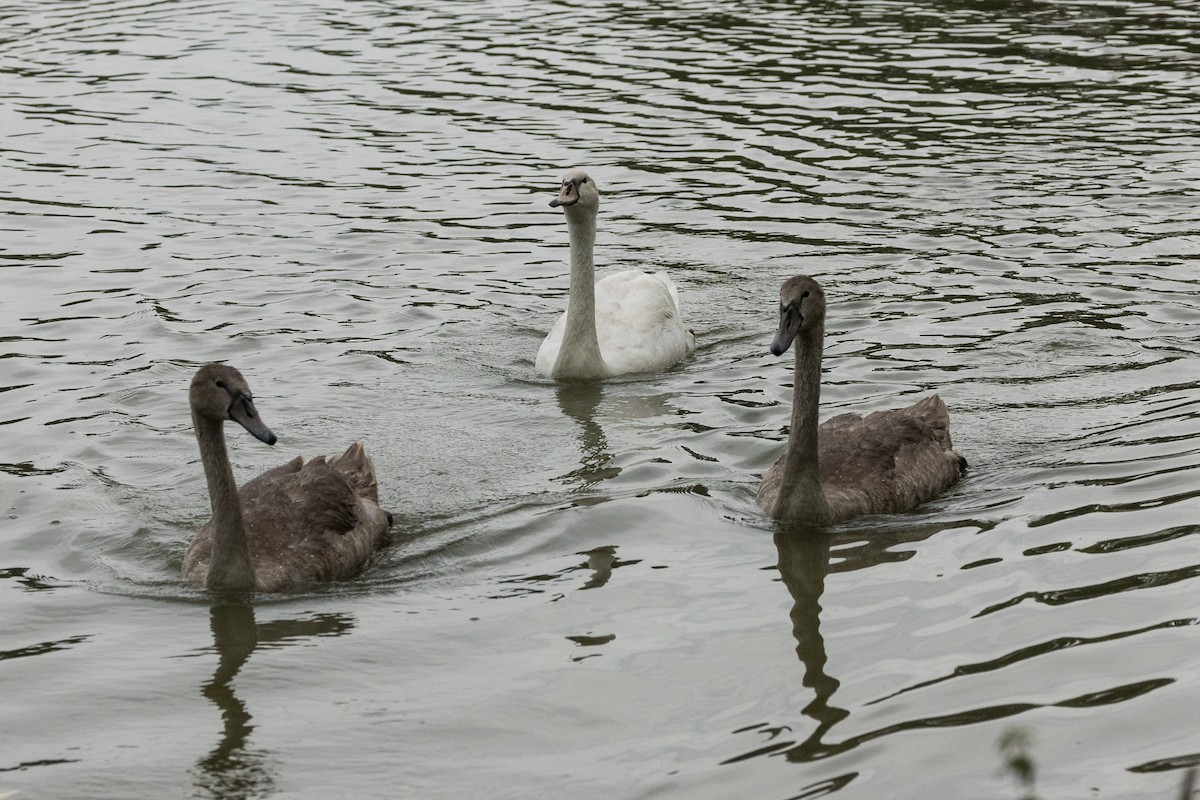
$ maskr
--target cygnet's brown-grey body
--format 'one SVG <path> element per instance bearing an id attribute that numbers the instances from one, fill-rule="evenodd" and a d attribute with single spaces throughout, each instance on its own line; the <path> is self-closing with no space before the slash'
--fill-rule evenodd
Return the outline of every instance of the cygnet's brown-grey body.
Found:
<path id="1" fill-rule="evenodd" d="M 840 415 L 817 426 L 825 311 L 825 295 L 814 279 L 800 275 L 783 283 L 780 298 L 780 326 L 770 350 L 779 356 L 795 342 L 795 374 L 792 417 L 787 450 L 765 474 L 756 499 L 766 512 L 781 520 L 818 525 L 830 524 L 858 515 L 907 511 L 943 492 L 957 481 L 966 463 L 951 447 L 948 409 L 937 395 L 931 395 L 908 407 L 875 412 L 865 417 L 851 413 Z"/>
<path id="2" fill-rule="evenodd" d="M 354 575 L 389 538 L 390 515 L 379 507 L 374 466 L 360 443 L 353 444 L 340 456 L 327 460 L 322 456 L 305 462 L 301 456 L 265 472 L 237 489 L 224 442 L 224 421 L 235 420 L 261 441 L 273 446 L 277 438 L 259 418 L 245 380 L 235 368 L 220 364 L 207 364 L 192 379 L 189 397 L 214 516 L 193 539 L 184 557 L 183 574 L 189 580 L 216 589 L 275 592 L 313 583 L 342 579 Z"/>

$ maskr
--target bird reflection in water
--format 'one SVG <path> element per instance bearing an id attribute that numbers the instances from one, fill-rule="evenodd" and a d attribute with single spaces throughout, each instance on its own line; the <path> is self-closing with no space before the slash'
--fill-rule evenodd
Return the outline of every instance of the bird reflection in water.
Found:
<path id="1" fill-rule="evenodd" d="M 556 395 L 560 408 L 564 414 L 577 422 L 581 430 L 578 438 L 581 455 L 580 466 L 558 479 L 580 491 L 589 490 L 603 481 L 618 476 L 620 469 L 609 464 L 613 459 L 604 430 L 596 420 L 596 411 L 603 397 L 603 386 L 598 383 L 570 383 L 556 386 Z"/>
<path id="2" fill-rule="evenodd" d="M 591 570 L 591 575 L 581 587 L 581 590 L 600 588 L 608 583 L 615 569 L 640 563 L 641 559 L 619 559 L 616 554 L 617 548 L 614 544 L 594 548 L 577 554 L 587 556 L 587 561 L 569 570 Z"/>
<path id="3" fill-rule="evenodd" d="M 797 654 L 804 668 L 803 685 L 813 690 L 815 696 L 802 710 L 803 714 L 816 722 L 816 728 L 801 742 L 784 735 L 793 732 L 790 726 L 764 723 L 740 729 L 734 733 L 754 732 L 769 737 L 765 744 L 721 762 L 727 764 L 784 752 L 789 760 L 809 760 L 823 756 L 829 748 L 823 740 L 832 727 L 849 715 L 849 711 L 831 705 L 830 701 L 841 683 L 825 672 L 827 657 L 820 627 L 820 601 L 829 564 L 830 538 L 825 531 L 787 525 L 777 530 L 774 540 L 778 553 L 778 568 L 781 579 L 794 600 L 790 613 Z M 836 780 L 852 780 L 853 776 L 844 776 Z"/>
<path id="4" fill-rule="evenodd" d="M 223 731 L 217 745 L 197 763 L 196 782 L 198 787 L 212 797 L 232 800 L 267 795 L 274 787 L 274 778 L 267 766 L 268 753 L 249 748 L 249 736 L 253 730 L 252 717 L 243 701 L 236 696 L 232 681 L 255 649 L 284 646 L 315 637 L 341 635 L 354 627 L 352 618 L 341 614 L 316 614 L 305 618 L 256 623 L 254 610 L 248 599 L 237 597 L 220 598 L 210 609 L 210 620 L 214 649 L 218 654 L 218 664 L 211 679 L 202 686 L 202 694 L 219 708 L 223 722 Z"/>
<path id="5" fill-rule="evenodd" d="M 806 740 L 791 748 L 789 754 L 797 753 L 814 758 L 824 747 L 823 738 L 833 726 L 849 715 L 847 710 L 830 705 L 830 700 L 841 684 L 825 672 L 827 658 L 824 640 L 820 630 L 820 601 L 829 564 L 830 538 L 824 531 L 782 529 L 775 534 L 780 577 L 794 600 L 790 614 L 797 654 L 804 667 L 803 684 L 814 691 L 814 698 L 801 712 L 817 722 L 817 726 Z"/>
<path id="6" fill-rule="evenodd" d="M 880 527 L 878 523 L 839 533 L 838 563 L 829 565 L 831 536 L 821 529 L 781 528 L 775 535 L 780 577 L 794 600 L 790 614 L 797 654 L 804 667 L 803 685 L 814 691 L 814 697 L 801 712 L 817 723 L 815 729 L 801 741 L 783 736 L 793 730 L 788 726 L 762 722 L 733 732 L 767 734 L 767 742 L 723 762 L 727 764 L 764 756 L 784 755 L 791 762 L 811 762 L 841 754 L 880 737 L 902 731 L 954 724 L 974 724 L 1016 714 L 1024 707 L 1006 704 L 949 716 L 911 719 L 830 742 L 827 734 L 851 712 L 829 703 L 841 684 L 826 673 L 826 651 L 820 628 L 820 601 L 828 572 L 850 572 L 911 557 L 917 550 L 903 545 L 922 541 L 949 527 L 969 524 L 961 521 L 933 521 L 918 525 L 903 524 L 892 528 Z M 859 773 L 851 771 L 806 788 L 814 796 L 824 796 L 853 781 Z"/>

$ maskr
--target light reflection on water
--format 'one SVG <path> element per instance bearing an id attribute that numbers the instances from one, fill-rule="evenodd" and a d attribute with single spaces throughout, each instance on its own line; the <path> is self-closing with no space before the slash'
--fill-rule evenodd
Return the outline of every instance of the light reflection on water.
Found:
<path id="1" fill-rule="evenodd" d="M 315 796 L 331 784 L 349 796 L 575 795 L 637 797 L 1004 796 L 996 740 L 1012 724 L 1031 731 L 1044 795 L 1165 796 L 1197 756 L 1193 534 L 1200 530 L 1197 221 L 1198 12 L 1188 3 L 993 3 L 619 4 L 146 4 L 119 2 L 0 7 L 4 183 L 0 190 L 0 453 L 4 717 L 23 721 L 0 762 L 0 789 L 55 796 Z M 286 453 L 232 439 L 237 475 L 366 440 L 401 537 L 359 580 L 229 610 L 178 581 L 183 548 L 208 508 L 183 394 L 195 365 L 219 358 L 242 368 Z M 788 364 L 767 354 L 779 281 L 801 271 L 819 276 L 829 296 L 824 412 L 867 411 L 937 390 L 952 408 L 955 441 L 972 470 L 947 496 L 909 515 L 849 522 L 818 543 L 779 534 L 753 506 L 758 477 L 780 451 L 791 393 Z M 695 358 L 664 375 L 558 388 L 532 374 L 536 346 L 566 302 L 565 225 L 545 203 L 566 166 L 586 165 L 602 186 L 599 267 L 670 270 L 700 344 Z"/>

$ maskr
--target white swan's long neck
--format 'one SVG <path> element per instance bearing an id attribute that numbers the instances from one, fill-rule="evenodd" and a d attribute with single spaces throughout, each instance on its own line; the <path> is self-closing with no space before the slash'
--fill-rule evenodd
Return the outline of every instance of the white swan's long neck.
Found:
<path id="1" fill-rule="evenodd" d="M 828 521 L 831 514 L 819 479 L 818 425 L 823 337 L 823 323 L 800 331 L 795 340 L 795 369 L 792 413 L 788 445 L 780 487 L 777 515 L 790 521 L 822 524 Z"/>
<path id="2" fill-rule="evenodd" d="M 570 238 L 571 277 L 566 326 L 558 357 L 553 368 L 553 377 L 561 379 L 593 379 L 607 376 L 607 368 L 600 351 L 596 326 L 594 270 L 594 248 L 596 232 L 596 212 L 567 210 L 566 216 Z"/>
<path id="3" fill-rule="evenodd" d="M 214 529 L 210 562 L 206 583 L 209 589 L 253 590 L 255 586 L 255 574 L 249 555 L 245 531 L 237 488 L 227 453 L 223 433 L 223 421 L 193 414 L 193 421 L 209 492 L 213 516 Z"/>

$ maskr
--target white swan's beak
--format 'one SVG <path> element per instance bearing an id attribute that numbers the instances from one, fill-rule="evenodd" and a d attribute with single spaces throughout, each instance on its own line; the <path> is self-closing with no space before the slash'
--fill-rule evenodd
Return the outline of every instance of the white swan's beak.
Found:
<path id="1" fill-rule="evenodd" d="M 573 180 L 563 182 L 559 195 L 548 204 L 552 207 L 569 206 L 574 204 L 579 201 L 578 184 Z"/>
<path id="2" fill-rule="evenodd" d="M 259 440 L 269 445 L 275 445 L 277 438 L 261 419 L 257 413 L 250 396 L 238 391 L 234 396 L 228 410 L 229 418 L 239 423 L 249 432 Z"/>
<path id="3" fill-rule="evenodd" d="M 778 330 L 770 346 L 770 352 L 775 356 L 780 356 L 789 349 L 799 329 L 799 323 L 804 320 L 797 310 L 792 306 L 786 306 L 780 308 L 780 321 Z"/>

